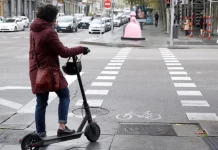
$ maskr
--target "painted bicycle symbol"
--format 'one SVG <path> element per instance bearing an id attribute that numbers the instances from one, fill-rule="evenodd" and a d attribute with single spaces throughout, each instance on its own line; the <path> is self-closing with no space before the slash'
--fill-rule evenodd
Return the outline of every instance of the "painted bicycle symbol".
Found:
<path id="1" fill-rule="evenodd" d="M 151 111 L 142 112 L 138 112 L 134 113 L 135 112 L 131 111 L 128 113 L 123 115 L 119 114 L 116 116 L 117 119 L 122 120 L 128 120 L 132 118 L 134 116 L 136 116 L 140 118 L 145 118 L 151 120 L 157 120 L 161 119 L 161 115 L 159 114 L 152 113 Z"/>

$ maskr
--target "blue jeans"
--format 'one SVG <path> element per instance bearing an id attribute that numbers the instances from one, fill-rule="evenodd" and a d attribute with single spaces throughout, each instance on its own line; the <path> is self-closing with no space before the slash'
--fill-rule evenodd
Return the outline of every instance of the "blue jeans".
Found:
<path id="1" fill-rule="evenodd" d="M 48 101 L 49 93 L 49 92 L 41 94 L 36 94 L 36 100 L 37 102 L 35 112 L 35 118 L 36 130 L 39 135 L 42 135 L 40 136 L 46 135 L 46 129 L 45 120 L 46 108 L 48 104 L 47 102 Z M 68 86 L 67 88 L 57 91 L 56 93 L 59 98 L 59 102 L 58 113 L 59 123 L 63 123 L 66 124 L 67 122 L 68 112 L 70 101 L 70 96 Z"/>

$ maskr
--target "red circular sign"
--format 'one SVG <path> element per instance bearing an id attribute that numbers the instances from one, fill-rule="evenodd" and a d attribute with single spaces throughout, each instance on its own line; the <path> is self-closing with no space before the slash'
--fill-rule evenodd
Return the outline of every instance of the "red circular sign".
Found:
<path id="1" fill-rule="evenodd" d="M 110 9 L 112 5 L 111 1 L 107 0 L 104 2 L 104 6 L 106 9 Z"/>

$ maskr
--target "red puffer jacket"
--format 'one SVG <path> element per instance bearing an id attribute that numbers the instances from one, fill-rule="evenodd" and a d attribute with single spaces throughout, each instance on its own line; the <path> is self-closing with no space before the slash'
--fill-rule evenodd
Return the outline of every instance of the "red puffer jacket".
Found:
<path id="1" fill-rule="evenodd" d="M 51 23 L 46 22 L 45 20 L 39 19 L 37 17 L 31 25 L 30 30 L 31 30 L 30 37 L 30 41 L 29 62 L 29 73 L 31 84 L 33 94 L 38 94 L 47 92 L 41 89 L 35 88 L 36 75 L 37 71 L 37 67 L 36 56 L 32 53 L 34 52 L 33 45 L 33 41 L 32 37 L 34 38 L 35 42 L 35 49 L 37 56 L 40 65 L 52 65 L 50 66 L 58 65 L 60 68 L 59 63 L 59 58 L 58 56 L 65 58 L 83 53 L 84 51 L 83 47 L 68 48 L 63 45 L 60 41 L 56 32 L 53 28 Z M 61 71 L 60 72 L 60 89 L 65 89 L 68 85 L 68 84 Z"/>

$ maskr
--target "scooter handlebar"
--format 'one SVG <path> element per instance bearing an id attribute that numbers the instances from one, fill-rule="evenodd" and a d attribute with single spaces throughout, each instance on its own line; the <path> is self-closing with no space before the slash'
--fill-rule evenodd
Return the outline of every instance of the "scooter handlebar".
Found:
<path id="1" fill-rule="evenodd" d="M 84 49 L 83 55 L 85 55 L 91 52 L 91 50 L 87 47 L 83 47 Z"/>

